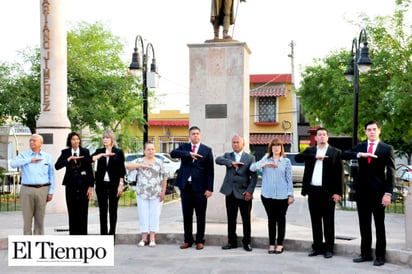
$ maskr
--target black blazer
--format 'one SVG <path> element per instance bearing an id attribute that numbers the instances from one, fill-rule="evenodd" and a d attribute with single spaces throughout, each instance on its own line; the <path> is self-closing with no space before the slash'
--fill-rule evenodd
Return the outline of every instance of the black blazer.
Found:
<path id="1" fill-rule="evenodd" d="M 55 169 L 58 170 L 66 166 L 66 169 L 62 184 L 67 186 L 76 183 L 79 177 L 74 178 L 76 175 L 80 175 L 81 183 L 87 186 L 94 187 L 94 180 L 93 169 L 92 169 L 90 153 L 88 149 L 80 147 L 79 150 L 79 156 L 83 156 L 85 157 L 78 160 L 76 165 L 73 160 L 67 162 L 67 160 L 71 155 L 72 157 L 71 148 L 62 149 L 61 154 L 55 164 Z"/>
<path id="2" fill-rule="evenodd" d="M 112 148 L 112 152 L 116 154 L 109 157 L 108 164 L 106 157 L 102 157 L 96 161 L 97 169 L 95 173 L 95 177 L 96 183 L 103 182 L 106 171 L 109 173 L 110 181 L 116 183 L 118 187 L 121 178 L 122 180 L 126 173 L 125 163 L 125 159 L 124 154 L 122 150 L 117 148 Z M 106 153 L 106 148 L 99 148 L 93 153 L 92 157 L 99 154 Z"/>
<path id="3" fill-rule="evenodd" d="M 222 185 L 220 191 L 223 194 L 227 196 L 233 192 L 233 195 L 238 199 L 244 199 L 243 193 L 246 192 L 253 194 L 254 190 L 256 186 L 258 177 L 256 172 L 249 171 L 251 164 L 255 162 L 255 157 L 247 153 L 243 152 L 240 161 L 245 165 L 241 165 L 237 168 L 232 166 L 232 162 L 235 161 L 235 156 L 234 152 L 228 152 L 221 156 L 217 157 L 215 160 L 215 164 L 226 166 L 226 174 Z"/>
<path id="4" fill-rule="evenodd" d="M 196 160 L 193 160 L 190 155 L 191 149 L 191 143 L 183 143 L 176 149 L 170 152 L 172 158 L 181 158 L 181 166 L 179 170 L 178 175 L 176 179 L 175 185 L 182 189 L 186 186 L 188 178 L 191 176 L 192 180 L 192 186 L 193 190 L 198 191 L 203 191 L 207 190 L 213 192 L 214 178 L 214 165 L 212 149 L 209 147 L 201 143 L 198 149 L 197 153 L 203 156 L 203 157 Z"/>
<path id="5" fill-rule="evenodd" d="M 323 159 L 322 180 L 322 185 L 327 193 L 327 194 L 331 196 L 335 194 L 342 196 L 343 188 L 344 174 L 343 167 L 343 163 L 341 159 L 341 150 L 338 149 L 329 145 L 325 155 L 329 157 Z M 295 158 L 296 162 L 304 162 L 305 164 L 303 183 L 301 193 L 304 196 L 308 194 L 316 161 L 316 157 L 317 147 L 313 146 L 308 148 L 303 152 L 296 155 Z"/>
<path id="6" fill-rule="evenodd" d="M 382 199 L 382 196 L 386 193 L 393 194 L 393 189 L 395 177 L 395 164 L 393 147 L 380 141 L 379 142 L 374 153 L 378 158 L 371 158 L 371 162 L 369 164 L 367 158 L 357 158 L 357 154 L 360 152 L 367 152 L 367 142 L 360 143 L 350 150 L 344 151 L 342 154 L 342 158 L 347 160 L 352 159 L 358 159 L 358 174 L 355 188 L 357 196 L 362 195 L 374 195 L 378 201 Z"/>

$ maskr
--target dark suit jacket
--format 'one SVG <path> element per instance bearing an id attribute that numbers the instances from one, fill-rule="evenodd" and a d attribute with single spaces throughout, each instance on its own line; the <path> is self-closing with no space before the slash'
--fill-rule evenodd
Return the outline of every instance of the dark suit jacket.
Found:
<path id="1" fill-rule="evenodd" d="M 212 149 L 204 144 L 200 143 L 197 153 L 203 156 L 203 157 L 196 160 L 193 160 L 190 155 L 191 149 L 191 143 L 183 143 L 176 149 L 170 152 L 172 158 L 181 158 L 181 166 L 178 173 L 175 184 L 180 189 L 184 189 L 187 183 L 188 178 L 191 176 L 192 180 L 192 186 L 193 190 L 198 191 L 204 191 L 208 190 L 213 192 L 214 178 L 214 165 Z"/>
<path id="2" fill-rule="evenodd" d="M 79 150 L 79 156 L 84 156 L 84 158 L 77 160 L 78 164 L 77 163 L 78 168 L 75 168 L 74 162 L 73 160 L 68 162 L 67 159 L 72 155 L 71 148 L 62 149 L 61 154 L 55 164 L 55 169 L 58 170 L 66 166 L 66 169 L 62 184 L 67 186 L 72 184 L 77 183 L 75 177 L 75 176 L 80 174 L 81 183 L 87 186 L 94 187 L 94 178 L 90 154 L 88 149 L 80 147 Z"/>
<path id="3" fill-rule="evenodd" d="M 122 150 L 117 148 L 112 148 L 112 152 L 116 155 L 109 157 L 108 164 L 106 157 L 102 157 L 97 160 L 97 169 L 95 175 L 96 182 L 103 182 L 106 169 L 110 177 L 110 181 L 119 184 L 120 178 L 124 178 L 126 172 L 125 163 L 125 159 L 124 154 Z M 105 153 L 107 149 L 103 148 L 99 148 L 93 153 L 92 157 L 101 153 Z"/>
<path id="4" fill-rule="evenodd" d="M 357 158 L 357 154 L 360 152 L 367 152 L 367 142 L 360 143 L 350 150 L 344 151 L 342 154 L 342 158 L 346 160 L 353 159 L 358 159 L 358 174 L 355 188 L 357 196 L 362 195 L 374 195 L 379 202 L 385 193 L 393 194 L 393 188 L 395 176 L 395 167 L 394 152 L 392 146 L 379 141 L 374 154 L 378 157 L 376 158 L 371 158 L 371 162 L 368 164 L 367 158 Z"/>
<path id="5" fill-rule="evenodd" d="M 341 152 L 340 150 L 329 145 L 325 155 L 329 157 L 323 159 L 322 187 L 326 190 L 327 194 L 331 196 L 337 194 L 342 196 L 344 175 L 343 168 L 343 163 L 341 159 Z M 308 194 L 316 161 L 316 157 L 317 147 L 308 147 L 304 152 L 300 153 L 295 156 L 295 160 L 298 162 L 304 162 L 305 164 L 303 182 L 301 194 L 304 196 Z"/>
<path id="6" fill-rule="evenodd" d="M 223 195 L 229 196 L 232 192 L 236 199 L 244 199 L 243 193 L 246 192 L 253 194 L 257 181 L 257 173 L 250 171 L 250 165 L 255 161 L 255 157 L 247 153 L 243 152 L 240 161 L 240 162 L 245 163 L 237 168 L 233 167 L 231 163 L 235 160 L 235 156 L 234 152 L 227 152 L 222 156 L 216 157 L 215 163 L 219 165 L 226 165 L 226 174 L 222 185 L 220 191 Z"/>

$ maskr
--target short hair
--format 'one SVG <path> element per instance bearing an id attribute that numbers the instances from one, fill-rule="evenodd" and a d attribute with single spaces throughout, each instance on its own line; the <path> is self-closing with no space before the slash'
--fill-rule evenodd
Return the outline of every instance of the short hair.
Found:
<path id="1" fill-rule="evenodd" d="M 149 144 L 154 145 L 154 143 L 149 141 L 147 142 L 145 142 L 144 145 L 144 149 L 146 149 Z"/>
<path id="2" fill-rule="evenodd" d="M 327 135 L 328 134 L 328 130 L 327 129 L 323 127 L 320 127 L 316 129 L 316 134 L 320 131 L 326 131 Z"/>
<path id="3" fill-rule="evenodd" d="M 189 128 L 189 133 L 194 130 L 199 130 L 197 131 L 201 132 L 200 128 L 197 126 L 193 126 Z"/>
<path id="4" fill-rule="evenodd" d="M 117 144 L 115 134 L 114 135 L 113 131 L 109 130 L 107 130 L 103 132 L 102 136 L 103 138 L 105 137 L 110 138 L 112 142 L 112 146 L 115 147 L 117 147 Z"/>
<path id="5" fill-rule="evenodd" d="M 271 141 L 268 145 L 268 158 L 274 157 L 273 156 L 272 146 L 279 145 L 281 146 L 281 149 L 280 156 L 285 157 L 285 153 L 283 143 L 279 138 L 275 138 L 271 140 Z"/>
<path id="6" fill-rule="evenodd" d="M 79 138 L 80 142 L 79 146 L 81 146 L 81 138 L 79 134 L 75 132 L 70 132 L 72 133 L 69 133 L 66 141 L 66 145 L 67 147 L 71 147 L 71 139 L 74 137 L 72 136 L 77 136 Z"/>
<path id="7" fill-rule="evenodd" d="M 371 120 L 369 121 L 366 123 L 365 123 L 364 127 L 365 131 L 369 125 L 376 124 L 379 129 L 382 127 L 380 125 L 377 121 Z"/>
<path id="8" fill-rule="evenodd" d="M 39 134 L 35 133 L 34 135 L 33 133 L 31 137 L 39 137 L 39 138 L 42 144 L 44 141 L 43 136 Z"/>

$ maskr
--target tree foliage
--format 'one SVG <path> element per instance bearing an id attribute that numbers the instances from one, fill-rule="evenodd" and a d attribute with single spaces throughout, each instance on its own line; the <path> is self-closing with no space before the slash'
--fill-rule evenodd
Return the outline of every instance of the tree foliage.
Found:
<path id="1" fill-rule="evenodd" d="M 363 124 L 371 119 L 380 121 L 382 125 L 382 138 L 393 145 L 400 155 L 406 156 L 411 162 L 412 148 L 412 129 L 410 120 L 412 116 L 412 27 L 407 22 L 410 1 L 398 1 L 394 16 L 370 18 L 363 16 L 359 25 L 366 26 L 370 51 L 370 56 L 373 61 L 372 70 L 365 74 L 360 74 L 359 97 L 359 138 L 365 138 L 363 131 Z M 334 53 L 321 60 L 317 60 L 314 66 L 306 67 L 302 75 L 303 79 L 299 91 L 301 98 L 302 107 L 306 116 L 312 124 L 321 124 L 337 135 L 342 134 L 350 135 L 352 131 L 353 93 L 353 83 L 348 83 L 343 76 L 347 62 L 350 58 L 348 52 L 343 51 Z"/>

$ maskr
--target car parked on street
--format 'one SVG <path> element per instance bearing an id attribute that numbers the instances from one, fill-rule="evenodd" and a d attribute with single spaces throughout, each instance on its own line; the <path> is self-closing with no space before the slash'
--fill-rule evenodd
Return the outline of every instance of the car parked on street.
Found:
<path id="1" fill-rule="evenodd" d="M 294 153 L 288 152 L 286 153 L 285 153 L 287 158 L 291 161 L 292 169 L 292 177 L 293 183 L 294 185 L 299 184 L 301 185 L 303 182 L 304 169 L 305 165 L 304 163 L 299 163 L 295 161 L 295 155 L 298 153 Z"/>

